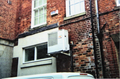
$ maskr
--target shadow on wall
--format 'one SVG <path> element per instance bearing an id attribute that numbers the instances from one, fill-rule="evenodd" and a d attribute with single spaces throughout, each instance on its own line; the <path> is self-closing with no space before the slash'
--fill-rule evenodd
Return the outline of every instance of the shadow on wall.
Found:
<path id="1" fill-rule="evenodd" d="M 3 78 L 12 76 L 11 75 L 11 71 L 12 59 L 13 52 L 13 48 L 8 46 L 0 45 L 0 79 Z"/>

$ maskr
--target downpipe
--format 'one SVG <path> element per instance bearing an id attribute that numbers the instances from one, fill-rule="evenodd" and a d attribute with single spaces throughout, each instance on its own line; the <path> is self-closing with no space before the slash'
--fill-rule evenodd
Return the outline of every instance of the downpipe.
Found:
<path id="1" fill-rule="evenodd" d="M 96 47 L 95 43 L 94 30 L 93 21 L 92 8 L 92 0 L 88 0 L 90 1 L 90 12 L 91 20 L 92 32 L 93 44 L 94 48 L 94 52 L 95 62 L 96 72 L 96 76 L 98 79 L 98 76 L 99 78 L 98 73 L 97 60 Z"/>
<path id="2" fill-rule="evenodd" d="M 73 67 L 73 51 L 72 53 L 73 45 L 73 41 L 71 41 L 70 44 L 70 50 L 71 62 L 71 72 L 74 72 Z"/>
<path id="3" fill-rule="evenodd" d="M 100 50 L 101 54 L 100 52 L 101 56 L 102 68 L 103 79 L 105 76 L 105 71 L 104 60 L 103 49 L 103 44 L 102 43 L 103 39 L 102 41 L 103 37 L 102 29 L 100 29 L 99 21 L 99 17 L 98 4 L 98 0 L 95 0 L 96 12 L 97 24 L 98 34 L 97 34 L 100 46 Z M 102 26 L 105 27 L 107 25 L 105 24 Z"/>

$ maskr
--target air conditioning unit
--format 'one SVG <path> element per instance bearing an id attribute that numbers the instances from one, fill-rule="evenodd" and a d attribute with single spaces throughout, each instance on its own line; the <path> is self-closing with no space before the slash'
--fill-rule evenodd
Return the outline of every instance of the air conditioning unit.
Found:
<path id="1" fill-rule="evenodd" d="M 58 32 L 53 32 L 48 34 L 48 54 L 52 54 L 65 52 L 69 50 L 69 43 L 68 39 L 69 41 L 68 36 L 68 31 L 63 29 L 61 30 L 56 31 Z"/>

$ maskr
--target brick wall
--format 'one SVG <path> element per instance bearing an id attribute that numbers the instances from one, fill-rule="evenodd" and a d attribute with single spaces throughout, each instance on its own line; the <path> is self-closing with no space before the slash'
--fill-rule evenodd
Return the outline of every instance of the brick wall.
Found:
<path id="1" fill-rule="evenodd" d="M 90 4 L 89 0 L 85 0 L 85 8 L 86 14 L 72 19 L 67 20 L 63 20 L 66 15 L 65 0 L 47 0 L 47 25 L 49 25 L 60 22 L 59 23 L 60 27 L 60 29 L 64 29 L 68 30 L 69 34 L 69 42 L 73 41 L 74 45 L 73 46 L 72 53 L 73 51 L 73 59 L 74 71 L 76 72 L 80 71 L 81 72 L 85 72 L 93 74 L 95 76 L 96 76 L 96 72 L 95 61 L 93 44 L 92 31 L 91 27 L 92 28 L 90 19 Z M 99 4 L 100 22 L 100 27 L 102 28 L 105 23 L 106 23 L 105 29 L 103 29 L 103 46 L 105 69 L 106 77 L 112 78 L 113 77 L 118 77 L 118 69 L 118 65 L 116 57 L 115 45 L 113 41 L 110 36 L 110 35 L 118 33 L 120 31 L 119 24 L 119 15 L 117 9 L 115 0 L 99 0 Z M 2 25 L 0 25 L 0 37 L 2 38 L 11 39 L 15 39 L 21 33 L 25 33 L 23 32 L 29 31 L 29 29 L 31 25 L 31 5 L 32 0 L 17 0 L 16 5 L 14 4 L 15 2 L 15 0 L 11 0 L 13 6 L 7 4 L 6 0 L 0 0 L 0 4 L 3 8 L 0 8 L 0 21 Z M 92 11 L 93 17 L 94 15 L 93 21 L 95 23 L 93 23 L 95 30 L 96 47 L 98 72 L 100 78 L 101 76 L 102 78 L 102 68 L 101 61 L 100 50 L 99 41 L 97 41 L 97 36 L 96 17 L 94 16 L 95 14 L 95 2 L 96 1 L 92 0 Z M 60 61 L 64 62 L 62 61 L 64 60 L 58 59 L 58 67 L 58 71 L 70 71 L 70 66 L 69 66 L 66 64 L 63 65 Z M 58 15 L 52 16 L 49 14 L 53 11 L 56 11 L 54 10 L 58 10 Z M 70 59 L 68 59 L 68 63 L 66 60 L 66 63 L 70 64 Z M 4 17 L 8 17 L 10 19 L 4 19 Z M 17 8 L 13 7 L 16 6 L 17 6 Z M 67 70 L 66 67 L 69 67 Z M 4 3 L 4 5 L 2 4 L 1 3 Z M 6 8 L 9 7 L 10 9 Z M 13 13 L 17 12 L 16 13 L 16 14 Z M 62 65 L 62 67 L 59 66 Z M 8 11 L 10 12 L 5 12 Z"/>
<path id="2" fill-rule="evenodd" d="M 47 23 L 48 25 L 53 24 L 59 22 L 59 23 L 63 22 L 63 18 L 65 17 L 65 0 L 47 0 Z M 58 10 L 58 15 L 54 16 L 52 16 L 49 14 L 53 11 L 56 11 L 54 10 Z"/>
<path id="3" fill-rule="evenodd" d="M 93 49 L 90 48 L 89 45 L 92 45 L 92 38 L 88 37 L 91 33 L 91 26 L 90 19 L 86 20 L 81 20 L 90 16 L 89 1 L 87 0 L 85 0 L 86 6 L 86 14 L 87 15 L 76 18 L 75 18 L 71 20 L 63 21 L 63 26 L 59 28 L 63 29 L 67 29 L 69 31 L 69 35 L 70 41 L 72 41 L 74 42 L 74 46 L 73 50 L 74 54 L 73 53 L 74 59 L 74 71 L 79 71 L 84 72 L 95 73 L 95 66 L 91 67 L 93 69 L 87 69 L 87 65 L 89 68 L 89 65 L 92 63 L 88 62 L 89 57 L 93 58 L 94 61 L 94 53 L 92 53 Z M 101 0 L 97 3 L 99 3 L 100 23 L 100 24 L 101 29 L 106 22 L 107 24 L 105 28 L 105 32 L 103 34 L 103 50 L 105 50 L 107 51 L 104 51 L 104 55 L 105 73 L 105 77 L 114 78 L 119 76 L 118 65 L 117 61 L 117 57 L 116 57 L 118 53 L 115 49 L 115 45 L 110 35 L 118 33 L 120 31 L 119 24 L 119 11 L 115 11 L 118 9 L 114 0 L 110 1 L 105 1 Z M 99 77 L 102 77 L 102 65 L 100 53 L 100 45 L 98 40 L 97 42 L 97 32 L 96 19 L 95 17 L 93 23 L 95 30 L 96 48 L 97 57 L 98 73 Z M 93 12 L 92 14 L 95 15 L 95 11 L 94 0 L 92 4 L 93 10 L 92 8 Z M 76 22 L 76 24 L 75 21 L 77 21 L 80 20 L 80 22 Z M 105 40 L 107 40 L 106 44 L 105 41 Z M 106 32 L 108 33 L 110 34 L 106 34 Z M 114 73 L 118 72 L 117 73 L 117 74 Z M 104 39 L 107 38 L 109 39 Z M 73 21 L 74 23 L 72 23 Z"/>
<path id="4" fill-rule="evenodd" d="M 116 5 L 116 0 L 99 0 L 98 2 L 99 6 L 98 4 L 99 8 L 99 13 L 102 13 L 107 12 L 113 10 Z"/>
<path id="5" fill-rule="evenodd" d="M 24 32 L 28 31 L 31 25 L 31 10 L 32 0 L 17 0 L 17 6 L 16 19 L 16 25 L 15 30 L 16 28 L 15 33 L 16 39 L 17 37 L 20 33 L 24 33 Z"/>
<path id="6" fill-rule="evenodd" d="M 93 46 L 92 31 L 91 27 L 90 14 L 90 4 L 89 0 L 85 0 L 85 5 L 86 9 L 85 7 L 86 14 L 79 17 L 78 17 L 68 20 L 62 22 L 60 29 L 65 29 L 69 31 L 69 39 L 70 43 L 72 40 L 74 44 L 73 47 L 72 52 L 73 50 L 73 59 L 74 71 L 76 72 L 80 71 L 81 72 L 93 74 L 95 77 L 96 75 L 95 60 Z M 93 8 L 93 14 L 94 16 L 95 12 L 95 8 Z M 93 7 L 95 6 L 94 4 L 94 0 L 92 4 Z"/>
<path id="7" fill-rule="evenodd" d="M 60 27 L 60 29 L 67 29 L 69 32 L 69 40 L 70 42 L 73 41 L 74 45 L 72 50 L 73 52 L 74 71 L 76 72 L 80 71 L 81 72 L 85 72 L 90 73 L 94 75 L 95 75 L 95 65 L 94 58 L 93 47 L 92 36 L 91 29 L 90 20 L 85 20 L 87 21 L 82 21 L 72 24 L 68 24 L 70 25 Z"/>
<path id="8" fill-rule="evenodd" d="M 114 78 L 119 76 L 119 72 L 118 69 L 119 71 L 118 67 L 117 58 L 116 56 L 118 55 L 118 52 L 116 52 L 115 44 L 111 36 L 111 35 L 116 34 L 120 32 L 119 23 L 118 11 L 113 11 L 115 12 L 112 12 L 108 14 L 101 16 L 100 15 L 100 20 L 101 28 L 105 22 L 107 23 L 105 27 L 106 28 L 102 30 L 103 32 L 103 47 L 104 53 L 105 63 L 106 73 L 106 77 L 113 77 Z"/>
<path id="9" fill-rule="evenodd" d="M 118 52 L 116 52 L 115 48 L 116 50 L 115 44 L 111 36 L 111 35 L 116 34 L 120 32 L 119 17 L 119 10 L 116 9 L 120 9 L 118 8 L 120 7 L 116 6 L 116 2 L 117 1 L 113 0 L 108 1 L 110 0 L 106 0 L 102 1 L 104 0 L 99 0 L 99 5 L 100 21 L 100 28 L 101 26 L 101 29 L 106 22 L 105 28 L 102 30 L 103 34 L 103 51 L 104 55 L 105 71 L 105 77 L 113 78 L 118 77 L 119 77 L 119 73 L 118 64 L 120 64 L 116 61 L 118 61 L 117 58 Z"/>
<path id="10" fill-rule="evenodd" d="M 11 0 L 11 4 L 8 4 L 7 1 L 9 0 L 0 0 L 0 38 L 12 40 L 16 39 L 15 38 L 15 29 L 16 15 L 16 0 Z"/>

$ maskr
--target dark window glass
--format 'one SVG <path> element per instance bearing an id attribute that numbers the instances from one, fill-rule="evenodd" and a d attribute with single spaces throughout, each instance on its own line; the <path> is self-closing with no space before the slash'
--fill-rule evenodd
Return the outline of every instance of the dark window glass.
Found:
<path id="1" fill-rule="evenodd" d="M 43 45 L 37 46 L 37 59 L 45 58 L 48 57 L 47 54 L 47 44 L 45 44 Z"/>
<path id="2" fill-rule="evenodd" d="M 29 61 L 34 60 L 34 46 L 33 48 L 25 49 L 25 61 Z"/>

